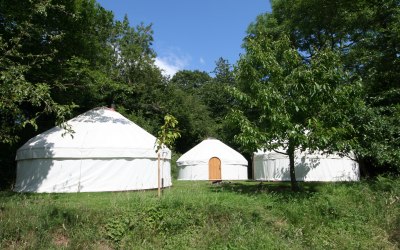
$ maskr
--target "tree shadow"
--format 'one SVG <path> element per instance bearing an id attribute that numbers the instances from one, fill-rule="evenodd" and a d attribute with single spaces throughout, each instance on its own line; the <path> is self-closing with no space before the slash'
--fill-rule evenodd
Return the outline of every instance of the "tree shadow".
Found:
<path id="1" fill-rule="evenodd" d="M 12 202 L 27 200 L 25 199 L 30 199 L 33 197 L 37 198 L 41 196 L 42 194 L 23 192 L 15 192 L 11 190 L 3 190 L 5 191 L 0 191 L 0 212 L 4 210 L 4 205 L 9 202 L 14 203 Z"/>
<path id="2" fill-rule="evenodd" d="M 16 195 L 17 193 L 10 191 L 0 191 L 0 200 L 3 201 L 8 198 Z"/>
<path id="3" fill-rule="evenodd" d="M 260 196 L 268 194 L 278 194 L 290 197 L 309 197 L 318 192 L 318 188 L 321 186 L 326 185 L 326 183 L 314 182 L 298 182 L 300 187 L 299 191 L 293 191 L 290 182 L 268 182 L 252 181 L 250 180 L 248 181 L 235 182 L 225 181 L 215 184 L 210 184 L 209 188 L 211 192 L 228 192 L 235 193 L 240 195 L 253 196 Z"/>
<path id="4" fill-rule="evenodd" d="M 305 154 L 301 155 L 296 155 L 295 160 L 295 173 L 297 181 L 311 182 L 326 181 L 326 182 L 333 181 L 337 182 L 344 181 L 351 181 L 359 179 L 359 168 L 357 163 L 349 158 L 343 157 L 339 157 L 335 155 L 313 154 Z M 290 175 L 289 160 L 287 156 L 269 157 L 268 154 L 262 155 L 259 154 L 254 162 L 255 173 L 254 178 L 261 181 L 290 181 Z"/>

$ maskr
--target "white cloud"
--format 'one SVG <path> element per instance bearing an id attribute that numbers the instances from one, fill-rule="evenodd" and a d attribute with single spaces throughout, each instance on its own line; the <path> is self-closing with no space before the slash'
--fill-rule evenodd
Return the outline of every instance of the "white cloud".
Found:
<path id="1" fill-rule="evenodd" d="M 172 77 L 176 72 L 183 69 L 187 66 L 190 59 L 190 57 L 188 56 L 183 55 L 179 55 L 170 51 L 164 55 L 155 59 L 155 65 L 162 70 L 163 74 L 163 75 Z"/>
<path id="2" fill-rule="evenodd" d="M 163 75 L 167 76 L 171 76 L 172 77 L 178 70 L 179 72 L 179 67 L 175 65 L 169 63 L 163 58 L 156 58 L 155 60 L 155 64 L 158 68 L 162 70 Z"/>
<path id="3" fill-rule="evenodd" d="M 199 57 L 201 58 L 199 60 L 202 65 L 206 64 L 205 63 L 205 59 L 204 61 L 203 57 Z"/>

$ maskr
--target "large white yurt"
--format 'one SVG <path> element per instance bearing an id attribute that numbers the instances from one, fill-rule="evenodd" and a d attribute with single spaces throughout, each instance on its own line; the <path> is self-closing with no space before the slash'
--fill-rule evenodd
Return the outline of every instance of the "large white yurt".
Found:
<path id="1" fill-rule="evenodd" d="M 247 174 L 248 162 L 242 155 L 217 139 L 210 138 L 205 140 L 204 140 L 184 154 L 176 161 L 179 172 L 177 180 L 248 180 Z"/>
<path id="2" fill-rule="evenodd" d="M 155 151 L 156 138 L 152 135 L 114 110 L 106 108 L 95 108 L 80 115 L 66 122 L 74 132 L 70 135 L 63 128 L 55 127 L 32 138 L 18 149 L 16 157 L 17 165 L 17 176 L 14 190 L 20 192 L 89 192 L 137 190 L 158 188 L 158 156 Z M 171 186 L 170 164 L 171 152 L 166 149 L 160 162 L 161 169 L 164 186 Z"/>
<path id="3" fill-rule="evenodd" d="M 348 157 L 343 157 L 336 154 L 322 154 L 317 152 L 311 153 L 296 151 L 295 156 L 295 173 L 297 181 L 320 181 L 324 182 L 347 181 L 359 181 L 359 166 L 357 162 Z M 253 154 L 253 177 L 255 180 L 268 181 L 290 181 L 289 162 L 289 156 L 273 151 L 267 151 L 265 152 L 261 150 Z"/>

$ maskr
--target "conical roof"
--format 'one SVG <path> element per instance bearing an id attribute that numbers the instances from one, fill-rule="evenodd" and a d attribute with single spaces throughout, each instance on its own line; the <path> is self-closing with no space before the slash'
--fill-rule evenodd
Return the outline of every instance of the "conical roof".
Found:
<path id="1" fill-rule="evenodd" d="M 72 134 L 66 133 L 66 130 L 58 126 L 44 132 L 32 138 L 21 147 L 17 152 L 16 160 L 22 160 L 36 158 L 117 158 L 158 158 L 155 149 L 156 138 L 152 135 L 140 127 L 117 112 L 108 108 L 103 107 L 90 110 L 66 122 L 74 132 Z M 170 151 L 167 157 L 170 158 Z"/>
<path id="2" fill-rule="evenodd" d="M 248 163 L 246 159 L 238 152 L 228 146 L 219 140 L 211 138 L 203 141 L 191 149 L 180 157 L 177 161 L 177 165 L 182 166 L 186 165 L 207 164 L 212 157 L 217 157 L 225 164 L 230 164 L 247 165 Z"/>

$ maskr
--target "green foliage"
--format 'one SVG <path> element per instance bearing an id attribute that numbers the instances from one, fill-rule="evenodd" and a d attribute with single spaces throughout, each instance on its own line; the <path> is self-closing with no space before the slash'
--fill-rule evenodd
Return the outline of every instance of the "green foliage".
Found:
<path id="1" fill-rule="evenodd" d="M 126 235 L 129 231 L 134 226 L 134 222 L 132 218 L 131 219 L 132 215 L 128 213 L 122 213 L 109 219 L 105 226 L 106 234 L 107 238 L 115 242 L 115 243 L 119 243 Z"/>
<path id="2" fill-rule="evenodd" d="M 400 66 L 398 58 L 399 52 L 397 44 L 400 40 L 400 33 L 398 28 L 400 23 L 400 15 L 398 1 L 392 0 L 379 4 L 373 1 L 358 0 L 354 1 L 297 1 L 277 0 L 273 2 L 273 13 L 259 16 L 256 22 L 249 26 L 249 33 L 251 37 L 256 37 L 262 32 L 270 31 L 276 35 L 284 32 L 288 33 L 293 47 L 300 52 L 303 60 L 307 62 L 322 50 L 334 50 L 339 56 L 339 62 L 349 73 L 352 79 L 358 78 L 363 90 L 363 104 L 358 108 L 359 112 L 349 117 L 347 127 L 351 126 L 353 130 L 352 135 L 345 135 L 348 141 L 352 140 L 353 148 L 361 160 L 376 167 L 398 168 L 399 156 L 397 152 L 399 132 L 398 120 L 399 92 L 399 78 Z M 347 83 L 354 84 L 354 80 Z"/>
<path id="3" fill-rule="evenodd" d="M 225 117 L 228 113 L 232 105 L 233 101 L 228 92 L 226 87 L 231 87 L 235 85 L 235 80 L 233 71 L 231 66 L 227 60 L 221 58 L 216 62 L 216 66 L 214 71 L 215 77 L 210 81 L 206 83 L 199 89 L 198 94 L 203 103 L 206 104 L 211 116 L 216 122 L 220 126 L 224 123 Z M 229 131 L 221 131 L 221 128 L 218 128 L 218 135 L 221 136 Z"/>
<path id="4" fill-rule="evenodd" d="M 206 72 L 197 70 L 192 71 L 188 70 L 181 70 L 183 71 L 179 71 L 171 78 L 170 82 L 177 85 L 178 86 L 182 89 L 189 93 L 194 93 L 205 84 L 210 81 L 211 81 L 211 78 Z"/>
<path id="5" fill-rule="evenodd" d="M 107 106 L 114 102 L 129 114 L 145 122 L 155 131 L 160 125 L 165 110 L 161 101 L 166 79 L 161 75 L 161 71 L 154 65 L 155 53 L 151 47 L 153 39 L 151 25 L 140 24 L 135 27 L 130 26 L 127 16 L 123 21 L 115 21 L 112 12 L 106 10 L 93 0 L 55 1 L 31 1 L 25 0 L 16 2 L 7 0 L 1 0 L 0 5 L 0 139 L 1 151 L 9 152 L 9 144 L 20 146 L 24 141 L 37 134 L 57 124 L 65 127 L 64 120 L 98 106 Z M 2 159 L 0 184 L 11 183 L 15 171 L 14 152 L 8 153 L 6 159 Z"/>
<path id="6" fill-rule="evenodd" d="M 179 170 L 177 166 L 176 162 L 180 157 L 182 154 L 176 152 L 175 151 L 173 155 L 172 153 L 171 160 L 171 175 L 173 180 L 176 180 L 177 179 L 179 174 Z"/>
<path id="7" fill-rule="evenodd" d="M 245 42 L 246 53 L 239 59 L 237 72 L 238 82 L 237 87 L 231 88 L 231 93 L 237 102 L 237 107 L 231 115 L 232 122 L 239 125 L 241 132 L 235 138 L 247 151 L 254 152 L 260 149 L 267 149 L 271 150 L 279 148 L 289 154 L 292 184 L 295 189 L 294 151 L 297 149 L 306 150 L 338 151 L 346 154 L 354 147 L 354 143 L 346 138 L 355 131 L 350 122 L 354 114 L 358 112 L 363 105 L 359 80 L 350 74 L 341 63 L 340 56 L 336 51 L 329 49 L 314 50 L 313 55 L 305 61 L 290 39 L 290 34 L 281 30 L 278 34 L 275 29 L 276 23 L 275 17 L 271 14 L 266 16 L 265 22 L 271 25 L 267 27 L 255 25 L 252 29 L 253 34 L 249 34 Z"/>
<path id="8" fill-rule="evenodd" d="M 292 193 L 286 183 L 231 182 L 214 185 L 207 182 L 174 182 L 174 186 L 165 190 L 162 199 L 155 198 L 154 191 L 101 193 L 59 194 L 19 194 L 8 192 L 0 192 L 0 216 L 2 228 L 0 232 L 0 245 L 1 249 L 16 248 L 68 248 L 102 249 L 117 248 L 122 249 L 141 248 L 174 249 L 191 248 L 224 249 L 228 248 L 239 249 L 320 249 L 324 248 L 337 249 L 357 248 L 362 249 L 395 249 L 399 247 L 400 182 L 396 176 L 390 177 L 382 176 L 369 182 L 345 183 L 302 183 L 303 192 Z"/>
<path id="9" fill-rule="evenodd" d="M 177 126 L 178 122 L 174 116 L 167 114 L 164 118 L 164 123 L 161 127 L 158 133 L 158 136 L 156 144 L 157 144 L 157 150 L 155 151 L 159 151 L 164 146 L 172 148 L 176 139 L 177 139 L 181 136 L 178 130 Z"/>
<path id="10" fill-rule="evenodd" d="M 240 125 L 242 133 L 235 139 L 250 151 L 262 147 L 271 149 L 292 142 L 294 148 L 344 152 L 354 151 L 359 160 L 376 167 L 387 166 L 386 170 L 398 168 L 399 114 L 398 81 L 399 64 L 397 42 L 399 38 L 399 10 L 397 1 L 388 1 L 381 5 L 373 2 L 361 0 L 353 1 L 299 1 L 277 0 L 272 2 L 273 12 L 261 15 L 249 27 L 243 46 L 246 51 L 238 63 L 238 88 L 231 90 L 239 104 L 239 110 L 232 114 L 233 122 Z M 264 141 L 274 142 L 263 146 Z"/>
<path id="11" fill-rule="evenodd" d="M 220 58 L 216 62 L 216 66 L 213 72 L 215 76 L 211 77 L 205 72 L 184 70 L 178 72 L 170 81 L 168 87 L 168 96 L 167 105 L 170 112 L 180 121 L 180 125 L 182 137 L 177 140 L 177 151 L 183 153 L 207 137 L 211 137 L 218 138 L 233 146 L 237 145 L 233 140 L 233 136 L 236 132 L 227 121 L 225 118 L 229 112 L 234 101 L 229 94 L 227 90 L 227 86 L 234 86 L 236 83 L 232 67 L 227 60 Z"/>
<path id="12" fill-rule="evenodd" d="M 147 117 L 145 115 L 143 110 L 139 110 L 136 112 L 130 112 L 122 106 L 118 106 L 116 109 L 117 111 L 126 117 L 130 120 L 134 122 L 147 131 L 152 134 L 156 134 L 159 128 L 159 123 L 158 119 L 151 119 Z"/>
<path id="13" fill-rule="evenodd" d="M 181 137 L 177 139 L 177 151 L 184 152 L 204 138 L 211 136 L 231 140 L 231 133 L 225 133 L 224 117 L 229 109 L 230 100 L 224 89 L 227 84 L 232 84 L 233 76 L 229 63 L 221 58 L 217 63 L 214 79 L 205 72 L 195 71 L 180 71 L 171 79 L 164 77 L 154 63 L 156 55 L 152 47 L 153 39 L 152 25 L 141 24 L 132 26 L 127 17 L 120 21 L 115 20 L 112 12 L 106 10 L 93 0 L 60 1 L 56 3 L 51 1 L 18 1 L 0 0 L 0 29 L 0 95 L 0 146 L 7 159 L 1 159 L 1 186 L 10 186 L 15 170 L 14 158 L 15 149 L 31 137 L 57 124 L 62 125 L 64 120 L 98 106 L 108 106 L 113 102 L 118 110 L 151 133 L 156 134 L 163 123 L 165 114 L 170 113 L 179 120 Z M 7 147 L 13 142 L 13 150 Z"/>
<path id="14" fill-rule="evenodd" d="M 38 125 L 37 120 L 40 115 L 47 114 L 55 114 L 57 120 L 60 124 L 70 113 L 75 104 L 61 105 L 54 100 L 51 95 L 51 87 L 48 81 L 44 81 L 31 76 L 37 71 L 54 60 L 57 49 L 47 45 L 53 43 L 57 43 L 61 38 L 63 34 L 51 34 L 47 33 L 47 27 L 42 21 L 47 19 L 49 13 L 60 11 L 63 7 L 57 4 L 52 4 L 48 2 L 40 1 L 36 4 L 26 1 L 18 2 L 23 9 L 18 9 L 14 4 L 8 1 L 0 1 L 0 7 L 2 10 L 1 16 L 0 41 L 0 96 L 0 142 L 9 144 L 16 143 L 19 138 L 18 133 L 29 124 L 36 129 Z M 38 44 L 39 42 L 41 47 L 33 47 Z"/>
<path id="15" fill-rule="evenodd" d="M 175 85 L 169 85 L 164 93 L 165 105 L 167 112 L 173 115 L 179 122 L 179 130 L 181 137 L 176 140 L 176 150 L 181 153 L 184 153 L 205 138 L 215 134 L 215 122 L 211 117 L 211 115 L 206 106 L 198 97 L 182 89 Z"/>
<path id="16" fill-rule="evenodd" d="M 40 115 L 45 114 L 47 120 L 62 120 L 66 117 L 70 117 L 71 110 L 79 106 L 79 113 L 97 106 L 108 105 L 113 101 L 135 112 L 148 109 L 143 108 L 149 100 L 154 99 L 154 93 L 158 89 L 149 87 L 160 85 L 163 80 L 161 73 L 154 65 L 155 52 L 150 48 L 153 40 L 151 26 L 140 25 L 131 27 L 127 18 L 122 21 L 114 21 L 112 13 L 103 9 L 94 0 L 53 2 L 45 1 L 21 1 L 15 3 L 5 0 L 0 2 L 2 11 L 1 15 L 0 64 L 1 93 L 3 97 L 0 101 L 1 128 L 0 141 L 9 143 L 18 141 L 18 132 L 28 124 L 40 128 L 47 129 L 52 124 L 36 124 Z"/>

